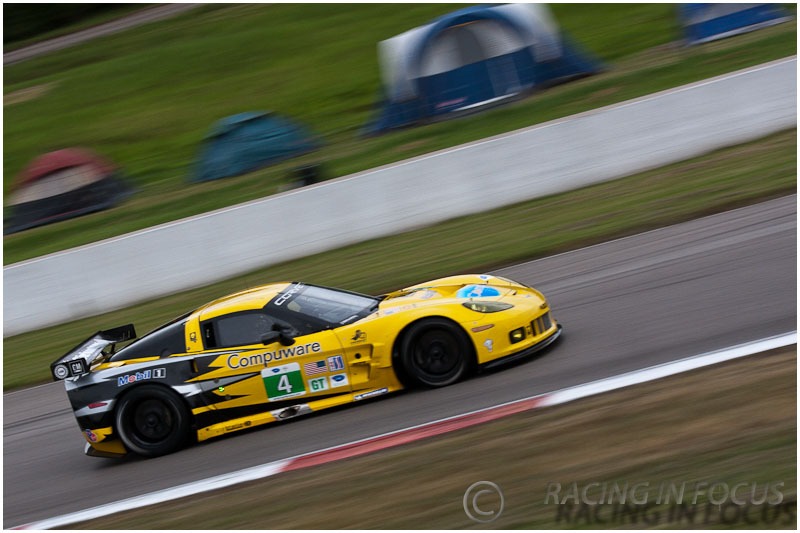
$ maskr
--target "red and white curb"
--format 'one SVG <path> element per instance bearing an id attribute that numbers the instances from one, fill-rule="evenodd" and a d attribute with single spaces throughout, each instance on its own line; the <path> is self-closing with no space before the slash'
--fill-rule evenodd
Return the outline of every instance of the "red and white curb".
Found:
<path id="1" fill-rule="evenodd" d="M 112 514 L 268 477 L 284 472 L 305 468 L 365 454 L 476 425 L 513 414 L 541 407 L 556 405 L 598 394 L 646 382 L 797 343 L 797 331 L 686 358 L 579 385 L 445 418 L 333 447 L 253 467 L 83 510 L 19 526 L 11 529 L 48 529 L 93 519 Z"/>

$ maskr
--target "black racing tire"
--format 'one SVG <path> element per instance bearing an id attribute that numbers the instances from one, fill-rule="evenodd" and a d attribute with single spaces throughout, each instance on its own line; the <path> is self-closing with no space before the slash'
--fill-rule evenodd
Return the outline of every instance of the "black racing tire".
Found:
<path id="1" fill-rule="evenodd" d="M 441 318 L 430 318 L 413 323 L 403 337 L 399 351 L 399 361 L 402 379 L 406 385 L 414 387 L 433 388 L 442 387 L 453 384 L 467 375 L 474 366 L 474 351 L 468 338 L 461 328 L 449 320 Z"/>
<path id="2" fill-rule="evenodd" d="M 174 393 L 165 387 L 154 385 L 141 385 L 134 388 L 122 397 L 117 407 L 115 419 L 117 432 L 128 450 L 145 457 L 154 457 L 169 454 L 181 448 L 187 439 L 190 426 L 189 414 L 182 400 Z"/>

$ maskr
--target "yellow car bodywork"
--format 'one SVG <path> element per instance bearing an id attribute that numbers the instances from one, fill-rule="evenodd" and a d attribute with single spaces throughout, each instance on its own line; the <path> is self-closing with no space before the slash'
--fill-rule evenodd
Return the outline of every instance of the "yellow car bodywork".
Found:
<path id="1" fill-rule="evenodd" d="M 434 280 L 385 295 L 375 312 L 350 324 L 298 337 L 288 346 L 277 343 L 240 346 L 223 350 L 204 348 L 201 323 L 233 313 L 258 310 L 290 287 L 291 283 L 276 283 L 250 289 L 214 301 L 194 311 L 185 320 L 185 352 L 169 355 L 168 360 L 190 359 L 197 375 L 185 381 L 186 386 L 196 383 L 219 383 L 218 387 L 205 391 L 211 400 L 190 409 L 196 422 L 213 413 L 214 424 L 195 423 L 197 440 L 202 441 L 216 436 L 382 395 L 404 389 L 396 368 L 398 341 L 409 326 L 423 319 L 438 317 L 454 322 L 468 336 L 476 364 L 485 365 L 528 353 L 547 344 L 558 336 L 561 328 L 552 317 L 545 297 L 533 288 L 499 277 L 488 275 L 461 275 Z M 87 441 L 96 455 L 117 455 L 126 451 L 110 426 L 85 431 Z M 101 363 L 92 372 L 156 361 L 157 357 Z M 481 312 L 466 307 L 497 301 L 514 306 L 501 311 Z M 282 376 L 280 383 L 270 389 L 266 384 L 271 370 Z"/>

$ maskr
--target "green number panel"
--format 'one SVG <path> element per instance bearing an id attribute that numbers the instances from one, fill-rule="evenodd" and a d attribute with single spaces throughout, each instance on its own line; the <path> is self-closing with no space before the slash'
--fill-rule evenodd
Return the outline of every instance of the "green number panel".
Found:
<path id="1" fill-rule="evenodd" d="M 292 397 L 305 395 L 306 391 L 302 374 L 298 363 L 290 363 L 284 365 L 262 369 L 261 373 L 269 401 L 281 400 Z"/>

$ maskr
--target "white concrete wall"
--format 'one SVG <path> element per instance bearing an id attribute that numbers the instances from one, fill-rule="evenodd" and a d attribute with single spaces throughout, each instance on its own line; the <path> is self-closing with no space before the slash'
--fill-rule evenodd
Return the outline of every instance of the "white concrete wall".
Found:
<path id="1" fill-rule="evenodd" d="M 460 216 L 588 185 L 690 158 L 706 152 L 796 126 L 796 58 L 791 58 L 481 141 L 369 171 L 16 264 L 4 268 L 4 337 L 107 311 L 234 276 L 261 267 Z"/>

